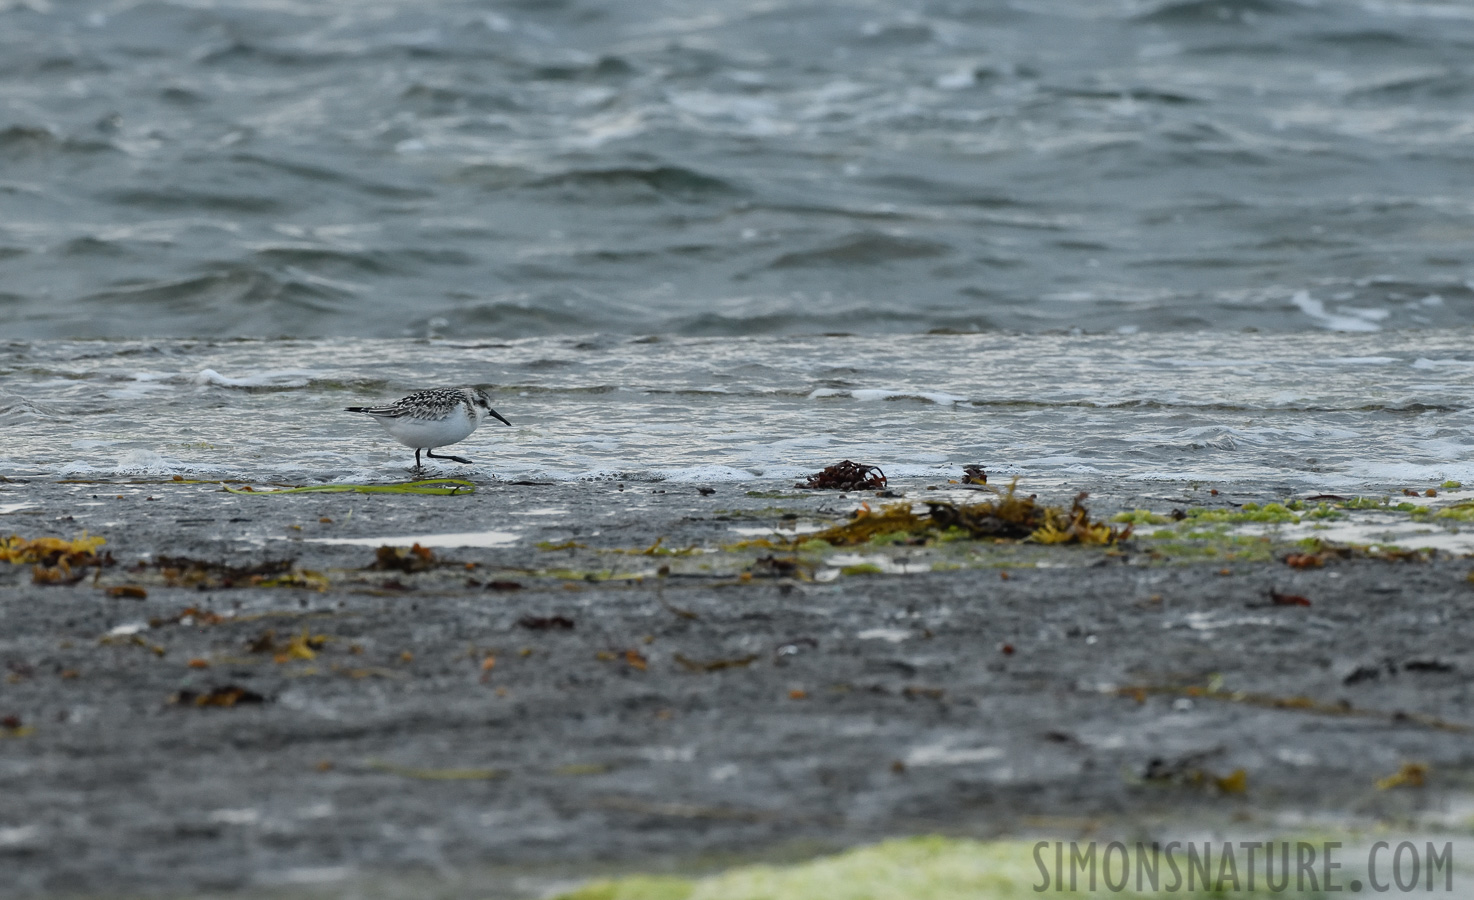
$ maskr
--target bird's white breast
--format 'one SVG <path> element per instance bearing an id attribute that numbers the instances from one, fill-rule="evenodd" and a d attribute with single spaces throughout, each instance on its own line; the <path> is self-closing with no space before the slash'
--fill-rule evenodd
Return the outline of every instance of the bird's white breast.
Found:
<path id="1" fill-rule="evenodd" d="M 458 409 L 446 418 L 439 420 L 416 419 L 407 417 L 378 419 L 392 437 L 400 443 L 412 448 L 436 448 L 461 441 L 475 431 L 478 422 Z"/>

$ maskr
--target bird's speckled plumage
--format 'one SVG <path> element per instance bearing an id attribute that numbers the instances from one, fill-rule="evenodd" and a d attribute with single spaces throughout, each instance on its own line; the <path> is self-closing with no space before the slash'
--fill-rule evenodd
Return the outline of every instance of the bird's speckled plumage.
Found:
<path id="1" fill-rule="evenodd" d="M 386 406 L 347 408 L 347 411 L 363 412 L 378 418 L 405 418 L 431 420 L 441 420 L 451 416 L 459 410 L 463 415 L 475 419 L 475 394 L 480 393 L 469 388 L 454 389 L 432 389 L 416 392 Z"/>
<path id="2" fill-rule="evenodd" d="M 484 419 L 492 417 L 510 426 L 508 421 L 491 407 L 489 393 L 479 389 L 463 387 L 455 389 L 433 389 L 416 392 L 388 405 L 373 407 L 348 407 L 346 411 L 363 413 L 372 416 L 397 441 L 416 450 L 416 467 L 420 467 L 420 455 L 423 450 L 431 459 L 447 459 L 468 464 L 470 460 L 460 457 L 433 454 L 432 449 L 458 442 L 471 435 Z"/>

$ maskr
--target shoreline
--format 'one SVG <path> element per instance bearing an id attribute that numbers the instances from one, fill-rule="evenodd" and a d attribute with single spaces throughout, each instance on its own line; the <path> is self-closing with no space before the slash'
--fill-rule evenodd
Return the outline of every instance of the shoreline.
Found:
<path id="1" fill-rule="evenodd" d="M 1448 827 L 1446 801 L 1468 783 L 1467 735 L 1474 713 L 1462 677 L 1473 666 L 1470 561 L 1454 554 L 1326 554 L 1318 565 L 1286 565 L 1294 540 L 1257 544 L 1224 530 L 1197 559 L 1152 549 L 1189 543 L 1140 534 L 1122 547 L 996 545 L 970 540 L 791 551 L 737 546 L 763 529 L 841 523 L 856 507 L 965 494 L 935 481 L 894 479 L 889 497 L 718 484 L 483 484 L 470 496 L 231 495 L 212 485 L 0 483 L 0 536 L 101 535 L 117 563 L 71 586 L 32 584 L 31 566 L 0 563 L 0 648 L 10 675 L 0 714 L 19 717 L 3 747 L 14 788 L 3 853 L 23 894 L 262 892 L 284 871 L 350 880 L 388 867 L 447 872 L 512 867 L 546 890 L 541 873 L 680 866 L 733 854 L 746 859 L 859 845 L 900 834 L 1008 835 L 1112 821 L 1122 832 L 1217 822 L 1282 831 L 1285 820 L 1401 820 Z M 1106 487 L 1086 502 L 1101 519 L 1183 498 L 1238 515 L 1289 498 L 1173 489 L 1129 494 Z M 378 538 L 467 532 L 515 534 L 500 545 L 390 552 L 361 544 Z M 1414 762 L 1425 767 L 1426 787 L 1376 787 Z M 1074 491 L 1048 491 L 1041 500 L 1066 506 Z M 1343 517 L 1397 515 L 1390 506 Z"/>

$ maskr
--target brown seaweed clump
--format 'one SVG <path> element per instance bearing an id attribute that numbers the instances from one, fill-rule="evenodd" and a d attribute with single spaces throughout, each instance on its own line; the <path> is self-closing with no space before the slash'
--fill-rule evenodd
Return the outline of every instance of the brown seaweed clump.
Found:
<path id="1" fill-rule="evenodd" d="M 865 543 L 880 536 L 904 533 L 923 540 L 939 533 L 960 530 L 975 539 L 1027 540 L 1043 544 L 1075 543 L 1101 545 L 1119 542 L 1131 536 L 1131 525 L 1120 529 L 1091 519 L 1083 502 L 1087 494 L 1078 494 L 1069 510 L 1039 505 L 1033 495 L 1017 495 L 1015 482 L 993 499 L 971 504 L 958 504 L 942 501 L 928 501 L 926 515 L 917 515 L 909 503 L 889 504 L 877 512 L 863 505 L 851 521 L 808 536 L 838 546 Z"/>
<path id="2" fill-rule="evenodd" d="M 95 551 L 106 542 L 104 538 L 83 534 L 70 541 L 53 537 L 26 539 L 14 534 L 0 541 L 0 561 L 21 564 L 28 563 L 55 566 L 62 562 L 76 566 L 99 565 L 104 563 L 106 558 L 99 557 Z"/>
<path id="3" fill-rule="evenodd" d="M 438 561 L 432 550 L 415 543 L 412 547 L 407 548 L 385 545 L 378 548 L 375 553 L 375 562 L 366 568 L 376 570 L 385 570 L 409 573 L 424 571 L 434 567 Z"/>
<path id="4" fill-rule="evenodd" d="M 110 553 L 99 555 L 96 550 L 105 542 L 105 538 L 89 536 L 84 533 L 72 540 L 50 537 L 27 539 L 14 535 L 0 541 L 0 561 L 16 564 L 33 564 L 33 581 L 38 584 L 64 585 L 78 583 L 85 575 L 84 568 L 92 566 L 100 567 L 112 565 L 114 561 Z"/>
<path id="5" fill-rule="evenodd" d="M 294 559 L 268 560 L 258 564 L 238 567 L 223 563 L 186 557 L 160 556 L 155 563 L 167 586 L 193 587 L 202 590 L 241 587 L 274 586 L 283 578 L 289 578 L 293 569 Z"/>
<path id="6" fill-rule="evenodd" d="M 932 526 L 928 517 L 916 515 L 908 501 L 885 505 L 880 511 L 871 510 L 868 504 L 863 504 L 850 521 L 806 536 L 806 540 L 821 540 L 835 546 L 862 544 L 884 535 L 903 534 L 919 535 L 931 530 Z"/>
<path id="7" fill-rule="evenodd" d="M 880 490 L 886 487 L 887 478 L 879 467 L 859 464 L 849 460 L 844 460 L 807 477 L 805 482 L 794 485 L 800 489 L 837 490 Z"/>

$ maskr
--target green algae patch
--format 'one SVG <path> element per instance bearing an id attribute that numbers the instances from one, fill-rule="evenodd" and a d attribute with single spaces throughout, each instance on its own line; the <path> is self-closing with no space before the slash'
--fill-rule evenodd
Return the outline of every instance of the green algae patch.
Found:
<path id="1" fill-rule="evenodd" d="M 841 575 L 848 576 L 873 575 L 883 574 L 884 570 L 878 565 L 871 563 L 863 563 L 853 565 L 845 566 L 840 569 Z"/>
<path id="2" fill-rule="evenodd" d="M 1234 524 L 1251 522 L 1268 523 L 1297 523 L 1300 517 L 1283 503 L 1271 502 L 1261 506 L 1255 503 L 1246 503 L 1238 510 L 1193 508 L 1187 511 L 1187 519 L 1199 522 L 1215 522 Z"/>
<path id="3" fill-rule="evenodd" d="M 1332 520 L 1338 520 L 1347 518 L 1347 514 L 1337 509 L 1332 508 L 1325 503 L 1321 503 L 1316 507 L 1306 512 L 1302 518 L 1307 519 L 1327 521 Z"/>
<path id="4" fill-rule="evenodd" d="M 1167 517 L 1141 508 L 1131 511 L 1125 511 L 1118 513 L 1110 518 L 1112 522 L 1136 525 L 1144 525 L 1148 524 L 1155 525 L 1167 524 L 1172 520 Z"/>
<path id="5" fill-rule="evenodd" d="M 1463 522 L 1474 522 L 1474 503 L 1461 503 L 1438 510 L 1432 514 L 1433 518 L 1446 519 Z"/>
<path id="6" fill-rule="evenodd" d="M 556 900 L 836 900 L 1024 900 L 1041 896 L 1037 888 L 1042 882 L 1050 896 L 1103 896 L 1106 892 L 1097 881 L 1093 892 L 1083 871 L 1076 891 L 1067 887 L 1067 874 L 1055 879 L 1054 842 L 1012 840 L 987 842 L 931 836 L 892 840 L 795 865 L 747 865 L 706 877 L 687 879 L 644 875 L 593 882 Z M 1169 892 L 1152 890 L 1148 880 L 1140 892 L 1133 877 L 1122 891 L 1109 890 L 1110 896 L 1125 898 L 1182 897 L 1200 900 L 1227 895 L 1225 891 L 1211 890 L 1206 886 Z M 1232 896 L 1261 897 L 1267 892 L 1232 890 Z M 1322 894 L 1293 891 L 1274 896 L 1310 897 Z M 1161 882 L 1164 887 L 1171 883 L 1164 869 Z M 1232 887 L 1231 881 L 1218 886 Z"/>
<path id="7" fill-rule="evenodd" d="M 697 886 L 693 881 L 674 877 L 647 876 L 631 876 L 620 880 L 595 882 L 569 894 L 560 895 L 553 900 L 688 900 Z"/>

